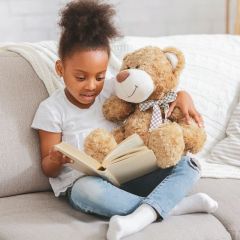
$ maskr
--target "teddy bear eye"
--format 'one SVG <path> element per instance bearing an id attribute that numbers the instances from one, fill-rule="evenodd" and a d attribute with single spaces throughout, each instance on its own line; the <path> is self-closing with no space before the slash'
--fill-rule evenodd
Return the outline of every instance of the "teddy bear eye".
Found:
<path id="1" fill-rule="evenodd" d="M 138 69 L 140 66 L 141 65 L 138 65 L 134 68 Z"/>
<path id="2" fill-rule="evenodd" d="M 127 69 L 130 69 L 129 65 L 128 67 L 127 65 Z"/>

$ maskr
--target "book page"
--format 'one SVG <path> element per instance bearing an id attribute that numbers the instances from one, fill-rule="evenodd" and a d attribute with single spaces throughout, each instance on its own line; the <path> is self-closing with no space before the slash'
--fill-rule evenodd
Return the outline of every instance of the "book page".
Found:
<path id="1" fill-rule="evenodd" d="M 145 151 L 149 149 L 145 146 L 141 146 L 141 147 L 134 148 L 126 150 L 125 152 L 121 154 L 120 152 L 119 154 L 114 156 L 114 155 L 108 158 L 106 162 L 105 160 L 102 165 L 105 169 L 106 168 L 110 165 L 116 163 L 116 162 L 124 160 L 128 158 L 133 154 L 133 155 L 136 154 L 141 151 Z"/>
<path id="2" fill-rule="evenodd" d="M 152 150 L 147 150 L 138 152 L 129 156 L 129 157 L 121 161 L 115 162 L 115 163 L 108 166 L 107 169 L 116 179 L 119 183 L 120 184 L 124 183 L 131 180 L 144 175 L 158 168 L 156 159 L 155 155 Z"/>
<path id="3" fill-rule="evenodd" d="M 102 166 L 99 162 L 82 151 L 75 147 L 71 145 L 64 142 L 61 142 L 61 143 L 54 145 L 54 148 L 73 160 L 74 160 L 74 163 L 68 163 L 67 165 L 79 171 L 80 171 L 89 175 L 96 175 L 98 168 L 99 170 Z"/>
<path id="4" fill-rule="evenodd" d="M 109 165 L 112 160 L 124 155 L 125 154 L 129 153 L 127 152 L 134 150 L 132 150 L 140 147 L 145 145 L 144 144 L 141 138 L 138 134 L 133 134 L 124 140 L 113 150 L 107 155 L 102 163 L 103 166 L 105 166 Z"/>

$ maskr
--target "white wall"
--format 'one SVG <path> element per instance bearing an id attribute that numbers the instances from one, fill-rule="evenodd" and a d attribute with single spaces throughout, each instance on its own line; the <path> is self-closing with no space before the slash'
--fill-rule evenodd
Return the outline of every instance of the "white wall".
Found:
<path id="1" fill-rule="evenodd" d="M 127 35 L 137 35 L 154 36 L 178 34 L 197 33 L 225 33 L 225 0 L 108 0 L 116 5 L 118 15 L 116 21 L 121 28 L 123 33 Z M 36 41 L 52 39 L 57 39 L 59 30 L 57 25 L 59 8 L 69 0 L 0 0 L 0 42 L 7 41 Z"/>
<path id="2" fill-rule="evenodd" d="M 145 29 L 145 34 L 152 36 L 161 35 L 183 34 L 190 33 L 225 33 L 225 0 L 151 0 L 147 1 L 125 0 L 122 1 L 118 0 L 114 0 L 119 11 L 119 21 L 123 27 L 125 33 L 127 34 L 142 35 L 142 28 Z"/>
<path id="3" fill-rule="evenodd" d="M 61 5 L 62 0 L 0 0 L 0 41 L 34 41 L 52 39 L 56 38 L 57 34 L 57 28 L 56 24 L 57 20 L 59 6 Z"/>

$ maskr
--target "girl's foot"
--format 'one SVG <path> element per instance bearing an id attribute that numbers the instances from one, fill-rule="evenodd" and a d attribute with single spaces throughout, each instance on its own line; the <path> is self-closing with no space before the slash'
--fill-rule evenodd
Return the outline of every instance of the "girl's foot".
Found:
<path id="1" fill-rule="evenodd" d="M 179 215 L 198 212 L 203 212 L 212 213 L 216 211 L 218 207 L 218 203 L 205 193 L 196 193 L 196 194 L 186 197 L 170 211 L 169 215 Z"/>
<path id="2" fill-rule="evenodd" d="M 137 232 L 141 230 L 153 222 L 157 219 L 157 214 L 156 212 L 150 205 L 146 204 L 142 204 L 132 213 L 128 215 L 124 216 L 114 215 L 116 216 L 111 217 L 109 224 L 109 228 L 107 234 L 107 239 L 110 240 L 118 240 L 124 237 Z"/>

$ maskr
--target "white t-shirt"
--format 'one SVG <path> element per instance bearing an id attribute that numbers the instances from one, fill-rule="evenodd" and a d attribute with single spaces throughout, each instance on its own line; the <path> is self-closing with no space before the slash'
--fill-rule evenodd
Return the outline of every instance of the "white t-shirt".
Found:
<path id="1" fill-rule="evenodd" d="M 97 96 L 94 103 L 87 109 L 82 109 L 76 106 L 69 101 L 65 94 L 64 89 L 58 89 L 48 98 L 41 102 L 35 114 L 31 127 L 35 129 L 39 129 L 51 132 L 62 133 L 62 140 L 82 150 L 85 137 L 92 131 L 97 128 L 104 128 L 110 131 L 117 125 L 105 119 L 102 112 L 102 105 L 106 98 L 113 94 L 113 79 L 105 80 L 103 91 Z M 55 178 L 49 178 L 50 183 L 54 192 L 57 197 L 66 192 L 67 188 L 71 186 L 76 179 L 84 175 L 84 174 L 64 165 L 59 175 Z"/>

